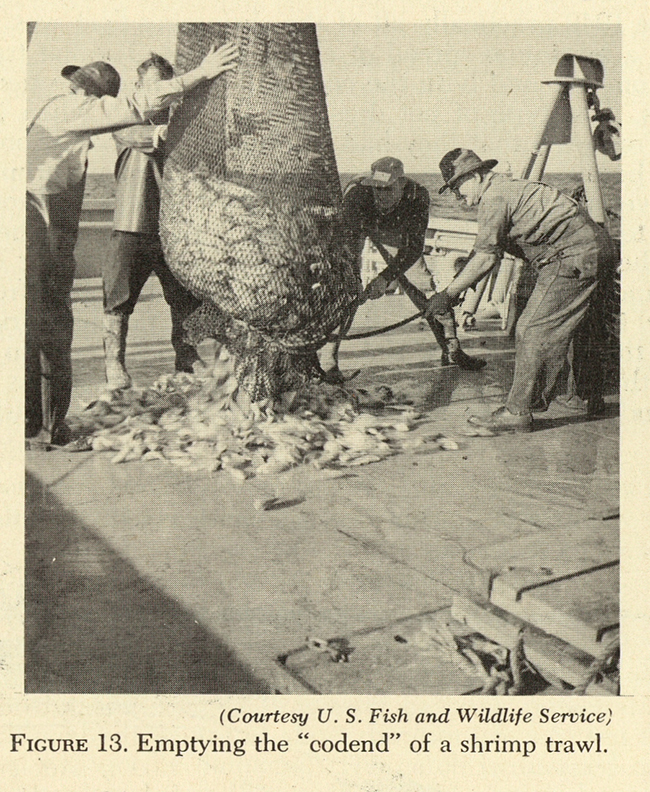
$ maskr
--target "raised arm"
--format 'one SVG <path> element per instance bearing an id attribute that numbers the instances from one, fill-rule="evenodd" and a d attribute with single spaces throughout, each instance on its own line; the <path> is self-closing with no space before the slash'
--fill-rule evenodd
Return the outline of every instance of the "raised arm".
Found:
<path id="1" fill-rule="evenodd" d="M 70 102 L 69 110 L 61 121 L 66 131 L 98 133 L 112 131 L 136 124 L 141 124 L 203 82 L 214 78 L 236 67 L 238 55 L 235 43 L 228 43 L 217 49 L 213 46 L 199 66 L 183 75 L 169 80 L 162 80 L 134 91 L 131 96 L 115 98 L 107 95 L 100 98 L 89 97 L 82 104 Z"/>

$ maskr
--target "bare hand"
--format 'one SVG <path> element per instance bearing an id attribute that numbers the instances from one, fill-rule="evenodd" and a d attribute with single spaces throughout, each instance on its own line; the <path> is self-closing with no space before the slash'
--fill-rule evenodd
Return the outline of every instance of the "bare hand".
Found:
<path id="1" fill-rule="evenodd" d="M 212 46 L 202 62 L 200 67 L 203 72 L 206 79 L 211 79 L 223 73 L 236 67 L 239 52 L 235 43 L 229 42 L 217 49 L 215 44 Z"/>

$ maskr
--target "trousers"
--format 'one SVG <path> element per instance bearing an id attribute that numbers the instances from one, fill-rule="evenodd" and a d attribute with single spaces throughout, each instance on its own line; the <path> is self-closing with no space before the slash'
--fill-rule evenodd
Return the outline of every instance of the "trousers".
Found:
<path id="1" fill-rule="evenodd" d="M 44 428 L 49 431 L 52 443 L 67 442 L 65 418 L 69 408 L 72 389 L 72 373 L 71 352 L 73 329 L 71 298 L 75 270 L 74 249 L 77 239 L 85 179 L 60 194 L 37 196 L 27 195 L 26 221 L 25 430 L 26 437 L 34 437 Z"/>
<path id="2" fill-rule="evenodd" d="M 105 313 L 119 314 L 128 316 L 132 314 L 145 284 L 152 273 L 156 274 L 160 282 L 165 300 L 170 308 L 172 324 L 171 342 L 175 352 L 177 371 L 192 371 L 192 364 L 199 358 L 195 347 L 186 342 L 183 323 L 201 304 L 174 276 L 166 263 L 158 235 L 118 231 L 113 231 L 111 256 L 104 261 L 103 272 L 103 297 Z"/>
<path id="3" fill-rule="evenodd" d="M 587 401 L 602 396 L 603 381 L 602 340 L 604 329 L 599 307 L 604 293 L 613 280 L 614 268 L 618 257 L 616 249 L 608 233 L 591 221 L 585 221 L 560 254 L 552 261 L 541 267 L 534 290 L 516 326 L 516 349 L 514 378 L 506 403 L 507 409 L 514 414 L 528 414 L 533 406 L 544 408 L 553 400 L 562 374 L 570 364 L 571 370 L 569 375 L 574 394 Z"/>

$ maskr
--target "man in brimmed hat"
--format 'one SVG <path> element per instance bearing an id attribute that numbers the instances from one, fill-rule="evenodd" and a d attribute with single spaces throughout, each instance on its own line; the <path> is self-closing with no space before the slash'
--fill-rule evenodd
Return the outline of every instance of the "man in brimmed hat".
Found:
<path id="1" fill-rule="evenodd" d="M 504 251 L 530 262 L 539 270 L 536 286 L 517 324 L 515 370 L 513 382 L 505 405 L 486 419 L 471 417 L 470 422 L 497 430 L 529 431 L 532 427 L 532 411 L 545 410 L 556 395 L 561 374 L 567 370 L 569 349 L 573 340 L 568 392 L 564 403 L 578 402 L 591 414 L 602 412 L 602 365 L 597 342 L 584 343 L 584 325 L 590 305 L 597 300 L 611 277 L 617 258 L 617 251 L 607 232 L 595 223 L 577 203 L 557 190 L 544 184 L 515 179 L 493 172 L 497 160 L 481 160 L 472 150 L 457 148 L 447 153 L 439 164 L 445 183 L 439 192 L 450 189 L 469 206 L 478 206 L 478 233 L 469 262 L 447 288 L 429 299 L 430 316 L 444 311 L 467 289 L 473 286 L 497 264 Z"/>
<path id="2" fill-rule="evenodd" d="M 426 304 L 426 297 L 404 275 L 422 257 L 429 218 L 429 194 L 425 187 L 405 176 L 403 163 L 395 157 L 383 157 L 372 164 L 370 175 L 354 178 L 346 188 L 337 223 L 337 237 L 350 252 L 360 272 L 361 256 L 366 238 L 370 238 L 386 262 L 387 267 L 369 283 L 362 298 L 377 299 L 383 296 L 391 283 L 397 280 L 403 290 L 421 311 Z M 444 366 L 453 363 L 466 370 L 478 370 L 485 365 L 484 361 L 469 357 L 462 350 L 456 335 L 456 325 L 451 309 L 427 320 L 443 352 L 442 359 Z M 339 341 L 327 345 L 321 352 L 320 361 L 329 382 L 342 382 L 343 378 L 338 366 Z M 354 308 L 343 324 L 343 330 L 350 329 L 354 316 Z M 385 247 L 397 249 L 393 256 Z"/>
<path id="3" fill-rule="evenodd" d="M 70 83 L 70 92 L 53 97 L 38 112 L 27 129 L 27 250 L 25 428 L 26 438 L 37 438 L 45 428 L 53 445 L 65 445 L 71 437 L 65 421 L 72 391 L 71 352 L 73 321 L 70 298 L 75 268 L 73 253 L 76 242 L 84 190 L 88 154 L 92 135 L 142 123 L 181 97 L 185 91 L 234 67 L 237 55 L 234 44 L 227 44 L 217 50 L 213 47 L 200 65 L 183 76 L 141 87 L 129 96 L 118 98 L 120 79 L 116 70 L 108 63 L 97 61 L 83 67 L 67 66 L 60 72 Z"/>

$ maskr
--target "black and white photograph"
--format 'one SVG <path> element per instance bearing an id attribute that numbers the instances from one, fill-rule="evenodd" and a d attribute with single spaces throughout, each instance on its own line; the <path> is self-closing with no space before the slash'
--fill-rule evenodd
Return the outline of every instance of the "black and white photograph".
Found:
<path id="1" fill-rule="evenodd" d="M 126 23 L 37 21 L 27 24 L 26 142 L 24 694 L 208 694 L 418 696 L 618 697 L 621 691 L 619 446 L 621 297 L 622 35 L 618 24 Z"/>

